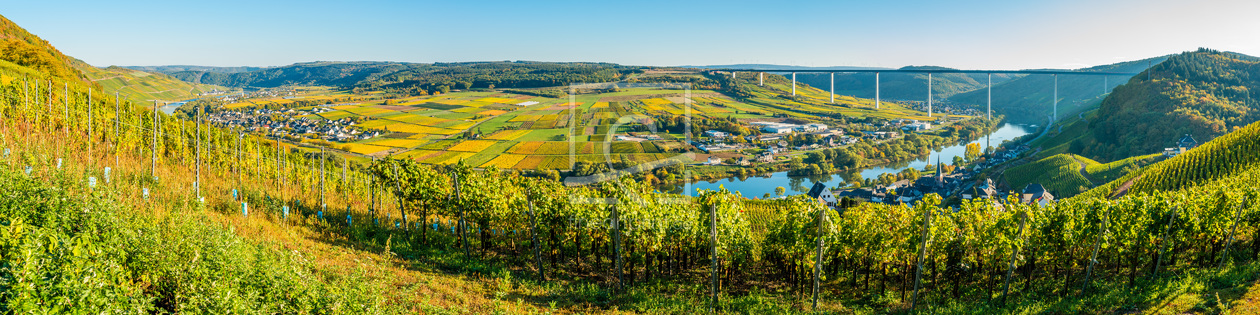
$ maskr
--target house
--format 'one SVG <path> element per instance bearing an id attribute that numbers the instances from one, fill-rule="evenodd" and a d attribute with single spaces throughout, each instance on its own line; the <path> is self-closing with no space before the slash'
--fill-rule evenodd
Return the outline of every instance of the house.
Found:
<path id="1" fill-rule="evenodd" d="M 776 160 L 775 159 L 774 155 L 769 153 L 764 153 L 756 157 L 756 161 L 762 163 L 772 163 Z"/>
<path id="2" fill-rule="evenodd" d="M 729 133 L 724 132 L 715 130 L 708 130 L 704 132 L 704 135 L 710 138 L 715 139 L 724 139 L 728 137 Z"/>
<path id="3" fill-rule="evenodd" d="M 1163 151 L 1163 155 L 1167 157 L 1174 157 L 1183 153 L 1198 146 L 1197 142 L 1190 134 L 1186 134 L 1177 141 L 1177 147 L 1171 148 L 1165 148 Z"/>
<path id="4" fill-rule="evenodd" d="M 812 198 L 816 199 L 820 199 L 827 203 L 828 206 L 833 206 L 837 200 L 831 190 L 826 187 L 826 185 L 820 182 L 815 182 L 815 183 L 807 194 Z"/>
<path id="5" fill-rule="evenodd" d="M 986 179 L 984 183 L 976 186 L 969 190 L 965 191 L 962 195 L 962 199 L 966 200 L 975 199 L 993 199 L 997 196 L 997 191 L 991 179 Z"/>
<path id="6" fill-rule="evenodd" d="M 705 165 L 718 165 L 722 163 L 722 159 L 717 157 L 711 156 L 707 159 Z"/>
<path id="7" fill-rule="evenodd" d="M 1181 149 L 1187 150 L 1192 149 L 1198 146 L 1198 144 L 1190 134 L 1186 134 L 1178 140 L 1178 148 L 1183 148 Z"/>
<path id="8" fill-rule="evenodd" d="M 1055 200 L 1053 195 L 1049 192 L 1041 184 L 1033 183 L 1026 186 L 1026 187 L 1021 195 L 1021 202 L 1028 204 L 1036 203 L 1041 206 L 1045 206 Z"/>
<path id="9" fill-rule="evenodd" d="M 927 130 L 931 129 L 931 124 L 924 122 L 918 122 L 909 124 L 901 128 L 902 130 L 911 131 L 920 131 Z"/>
<path id="10" fill-rule="evenodd" d="M 812 132 L 825 131 L 828 127 L 824 124 L 815 123 L 811 123 L 806 125 L 794 128 L 796 131 L 807 132 Z"/>
<path id="11" fill-rule="evenodd" d="M 756 126 L 759 126 L 761 130 L 765 133 L 776 134 L 782 134 L 791 133 L 801 127 L 800 125 L 782 123 L 772 122 L 753 122 L 749 124 Z"/>

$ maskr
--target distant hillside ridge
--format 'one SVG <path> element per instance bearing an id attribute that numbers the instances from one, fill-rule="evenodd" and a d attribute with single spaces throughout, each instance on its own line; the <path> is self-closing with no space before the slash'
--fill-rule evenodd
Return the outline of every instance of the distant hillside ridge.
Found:
<path id="1" fill-rule="evenodd" d="M 1053 111 L 1054 79 L 1051 75 L 1029 75 L 999 83 L 996 76 L 992 91 L 992 104 L 994 112 L 1003 113 L 1012 123 L 1045 124 Z M 1059 118 L 1064 119 L 1067 113 L 1072 113 L 1087 104 L 1103 97 L 1114 88 L 1129 81 L 1130 76 L 1106 76 L 1058 75 Z M 1114 72 L 1137 73 L 1145 70 L 1149 62 L 1153 64 L 1161 62 L 1168 57 L 1163 56 L 1080 69 L 1076 71 L 1089 72 Z M 986 106 L 990 92 L 982 86 L 980 88 L 967 91 L 950 96 L 948 100 L 953 102 Z"/>
<path id="2" fill-rule="evenodd" d="M 413 63 L 391 62 L 322 62 L 302 63 L 247 72 L 178 71 L 170 74 L 175 77 L 188 82 L 235 87 L 247 87 L 268 88 L 289 85 L 317 85 L 408 93 L 428 93 L 471 88 L 529 88 L 563 86 L 572 83 L 608 82 L 623 80 L 631 74 L 641 72 L 641 67 L 619 65 L 608 63 L 511 61 L 507 62 Z"/>
<path id="3" fill-rule="evenodd" d="M 914 73 L 899 73 L 891 72 L 879 74 L 879 97 L 884 100 L 900 100 L 927 101 L 928 74 Z M 959 93 L 985 88 L 988 75 L 981 74 L 937 73 L 932 76 L 933 81 L 932 88 L 934 100 L 938 102 L 946 101 L 948 97 Z M 854 73 L 836 72 L 835 77 L 836 94 L 872 99 L 876 98 L 876 73 Z M 826 91 L 830 89 L 830 73 L 797 73 L 797 81 Z M 1024 75 L 1002 74 L 993 74 L 993 83 L 996 84 L 1021 77 Z M 899 69 L 910 70 L 935 69 L 953 69 L 944 67 L 928 66 L 907 66 Z"/>
<path id="4" fill-rule="evenodd" d="M 251 67 L 247 66 L 229 67 L 206 66 L 186 65 L 167 65 L 163 66 L 121 66 L 119 67 L 135 70 L 167 74 L 186 71 L 218 73 L 235 73 L 257 71 L 269 68 L 270 67 Z"/>

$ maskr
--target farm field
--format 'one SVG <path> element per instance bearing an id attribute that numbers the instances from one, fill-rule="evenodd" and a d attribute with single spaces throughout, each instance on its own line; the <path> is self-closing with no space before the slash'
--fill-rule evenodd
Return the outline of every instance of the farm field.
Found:
<path id="1" fill-rule="evenodd" d="M 677 131 L 659 131 L 653 141 L 619 141 L 611 136 L 642 135 L 644 117 L 663 117 L 690 116 L 694 119 L 734 119 L 744 123 L 763 120 L 781 121 L 785 118 L 801 122 L 831 122 L 826 116 L 838 113 L 848 117 L 891 119 L 928 119 L 925 113 L 912 110 L 893 102 L 884 102 L 877 112 L 873 101 L 838 95 L 835 104 L 830 103 L 826 92 L 803 84 L 797 84 L 798 97 L 790 97 L 791 84 L 779 77 L 751 90 L 751 97 L 737 99 L 718 91 L 702 89 L 687 90 L 630 87 L 613 91 L 589 91 L 569 97 L 556 98 L 495 91 L 455 91 L 446 94 L 414 96 L 392 96 L 379 92 L 360 94 L 320 87 L 297 88 L 288 96 L 248 100 L 226 105 L 230 108 L 301 104 L 314 105 L 300 108 L 325 107 L 327 111 L 305 116 L 310 119 L 353 121 L 355 127 L 381 133 L 380 137 L 356 142 L 340 147 L 353 153 L 378 157 L 390 155 L 412 159 L 424 164 L 450 164 L 462 162 L 475 167 L 527 170 L 569 170 L 576 161 L 596 163 L 626 161 L 640 163 L 673 157 L 689 146 L 682 143 L 686 136 Z"/>

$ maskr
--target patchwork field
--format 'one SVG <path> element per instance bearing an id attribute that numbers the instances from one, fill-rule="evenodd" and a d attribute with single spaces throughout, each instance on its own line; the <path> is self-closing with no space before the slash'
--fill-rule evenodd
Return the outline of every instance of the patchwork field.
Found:
<path id="1" fill-rule="evenodd" d="M 784 97 L 791 87 L 783 82 L 767 81 L 766 86 L 753 89 L 750 97 L 736 99 L 716 91 L 637 88 L 632 87 L 609 92 L 592 92 L 557 98 L 490 91 L 461 91 L 438 95 L 391 96 L 387 93 L 354 94 L 343 91 L 312 89 L 301 95 L 267 99 L 252 99 L 228 105 L 242 107 L 316 102 L 331 110 L 306 118 L 331 120 L 352 119 L 356 127 L 380 133 L 384 136 L 348 144 L 340 147 L 354 153 L 379 157 L 390 154 L 428 164 L 449 164 L 463 162 L 474 167 L 531 170 L 569 169 L 573 162 L 601 163 L 623 161 L 646 162 L 673 157 L 689 146 L 680 142 L 686 135 L 662 131 L 654 134 L 660 141 L 617 141 L 615 137 L 643 131 L 650 122 L 646 117 L 672 117 L 690 115 L 692 119 L 717 119 L 744 122 L 764 119 L 778 121 L 787 118 L 813 122 L 821 116 L 837 113 L 855 117 L 902 118 L 923 119 L 925 115 L 892 102 L 884 102 L 880 111 L 875 111 L 873 101 L 837 96 L 837 104 L 828 103 L 826 92 L 798 84 L 798 97 Z"/>

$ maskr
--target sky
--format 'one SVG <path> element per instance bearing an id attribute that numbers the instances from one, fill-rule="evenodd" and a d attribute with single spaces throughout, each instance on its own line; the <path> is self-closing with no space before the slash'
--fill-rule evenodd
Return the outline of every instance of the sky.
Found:
<path id="1" fill-rule="evenodd" d="M 806 66 L 900 67 L 910 65 L 929 65 L 968 69 L 1001 69 L 1078 68 L 1176 53 L 1203 47 L 1260 56 L 1259 0 L 1195 1 L 1152 0 L 958 1 L 909 0 L 869 1 L 409 1 L 364 0 L 348 1 L 227 1 L 76 1 L 42 0 L 0 4 L 0 13 L 70 55 L 97 66 L 134 65 L 277 66 L 309 61 L 378 61 L 437 62 L 523 60 L 548 61 L 587 61 L 652 66 L 741 64 L 748 63 Z"/>

